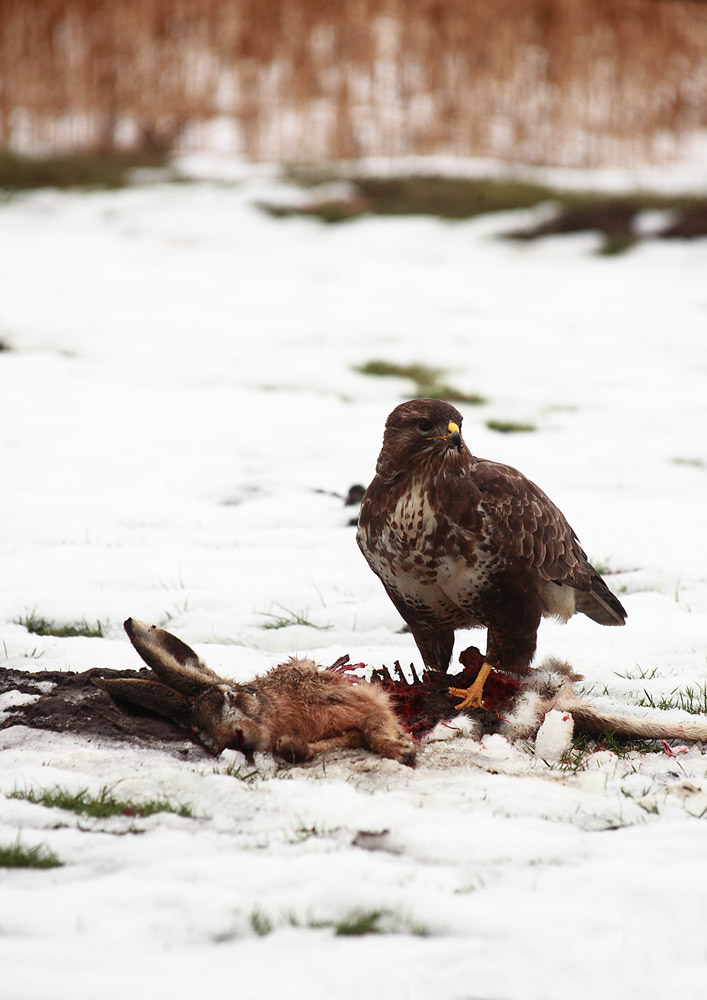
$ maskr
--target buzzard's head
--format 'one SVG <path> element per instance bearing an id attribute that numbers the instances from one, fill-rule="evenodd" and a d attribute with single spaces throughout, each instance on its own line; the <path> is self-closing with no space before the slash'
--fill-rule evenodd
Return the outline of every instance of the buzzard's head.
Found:
<path id="1" fill-rule="evenodd" d="M 437 469 L 442 460 L 451 460 L 456 465 L 461 454 L 465 450 L 461 434 L 462 415 L 451 404 L 435 399 L 414 399 L 399 405 L 390 414 L 386 422 L 383 445 L 378 462 L 378 471 L 392 473 L 415 466 L 421 462 L 433 462 Z"/>

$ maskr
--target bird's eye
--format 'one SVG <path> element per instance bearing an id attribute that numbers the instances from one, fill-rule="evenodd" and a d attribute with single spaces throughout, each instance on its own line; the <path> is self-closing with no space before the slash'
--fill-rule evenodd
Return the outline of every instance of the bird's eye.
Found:
<path id="1" fill-rule="evenodd" d="M 417 426 L 420 431 L 426 433 L 432 430 L 433 426 L 432 421 L 426 419 L 422 419 L 418 421 Z"/>

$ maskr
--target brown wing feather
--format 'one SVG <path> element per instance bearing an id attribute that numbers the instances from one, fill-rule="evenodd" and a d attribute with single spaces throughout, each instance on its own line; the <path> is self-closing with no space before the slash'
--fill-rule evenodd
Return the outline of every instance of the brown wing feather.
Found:
<path id="1" fill-rule="evenodd" d="M 542 580 L 569 586 L 577 591 L 576 604 L 578 610 L 601 624 L 624 624 L 626 611 L 590 563 L 573 530 L 560 510 L 538 486 L 513 467 L 485 460 L 478 460 L 473 478 L 481 493 L 481 499 L 489 528 L 504 552 L 532 567 Z"/>
<path id="2" fill-rule="evenodd" d="M 589 589 L 593 570 L 571 527 L 561 512 L 540 488 L 511 466 L 479 459 L 474 471 L 474 481 L 480 491 L 485 520 L 494 539 L 504 553 L 533 567 L 542 580 L 565 583 L 582 590 Z"/>

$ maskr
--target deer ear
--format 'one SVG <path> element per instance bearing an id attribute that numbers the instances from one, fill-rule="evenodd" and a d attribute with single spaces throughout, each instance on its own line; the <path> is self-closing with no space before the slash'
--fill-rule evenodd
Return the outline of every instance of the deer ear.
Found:
<path id="1" fill-rule="evenodd" d="M 91 677 L 93 684 L 108 693 L 112 698 L 138 706 L 170 719 L 185 727 L 190 727 L 191 717 L 191 705 L 184 695 L 162 683 L 140 679 L 106 679 L 98 677 Z"/>
<path id="2" fill-rule="evenodd" d="M 129 617 L 124 623 L 124 627 L 131 642 L 143 660 L 158 676 L 164 683 L 188 696 L 197 695 L 222 679 L 202 663 L 195 652 L 185 643 L 162 628 Z"/>

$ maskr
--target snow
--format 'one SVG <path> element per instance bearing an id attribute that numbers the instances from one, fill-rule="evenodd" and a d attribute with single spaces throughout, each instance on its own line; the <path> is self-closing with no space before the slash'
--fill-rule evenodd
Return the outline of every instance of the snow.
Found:
<path id="1" fill-rule="evenodd" d="M 573 719 L 570 713 L 552 709 L 546 715 L 538 731 L 535 741 L 535 755 L 545 761 L 559 761 L 566 757 L 570 750 L 574 727 Z"/>
<path id="2" fill-rule="evenodd" d="M 516 465 L 553 496 L 629 610 L 625 629 L 603 629 L 583 617 L 541 625 L 538 653 L 569 660 L 598 704 L 635 713 L 637 700 L 707 685 L 707 579 L 704 525 L 707 496 L 707 241 L 665 243 L 649 238 L 622 257 L 598 257 L 593 234 L 515 245 L 496 237 L 519 223 L 517 212 L 456 224 L 428 218 L 364 218 L 340 227 L 264 216 L 253 203 L 288 195 L 273 172 L 252 169 L 187 184 L 144 184 L 118 192 L 26 194 L 0 203 L 0 338 L 13 348 L 0 353 L 1 540 L 0 655 L 4 666 L 33 670 L 139 666 L 120 624 L 130 615 L 167 625 L 217 671 L 243 681 L 293 653 L 330 663 L 344 653 L 369 665 L 422 663 L 391 604 L 358 552 L 343 495 L 372 476 L 386 414 L 414 388 L 407 380 L 366 378 L 353 367 L 377 357 L 445 368 L 445 381 L 488 398 L 484 407 L 462 406 L 465 438 L 474 452 Z M 707 969 L 705 948 L 707 768 L 700 746 L 676 755 L 595 753 L 579 772 L 498 736 L 482 738 L 456 722 L 450 735 L 423 744 L 415 771 L 359 751 L 341 752 L 292 769 L 259 755 L 252 768 L 233 751 L 214 761 L 192 748 L 173 755 L 14 727 L 0 732 L 0 844 L 44 844 L 65 863 L 55 870 L 0 870 L 0 957 L 4 994 L 27 998 L 164 994 L 181 999 L 228 988 L 253 1000 L 287 989 L 289 997 L 469 998 L 650 997 L 701 991 Z M 162 797 L 191 806 L 194 818 L 166 814 L 97 820 L 7 797 L 15 789 L 107 787 L 128 800 Z M 37 636 L 16 622 L 32 612 L 59 622 L 103 622 L 105 638 Z M 339 936 L 337 924 L 377 910 L 379 935 Z M 502 435 L 485 427 L 490 418 L 535 423 L 535 433 Z M 312 623 L 266 630 L 270 615 L 296 614 Z M 483 633 L 459 635 L 455 655 L 472 641 L 483 647 Z"/>

